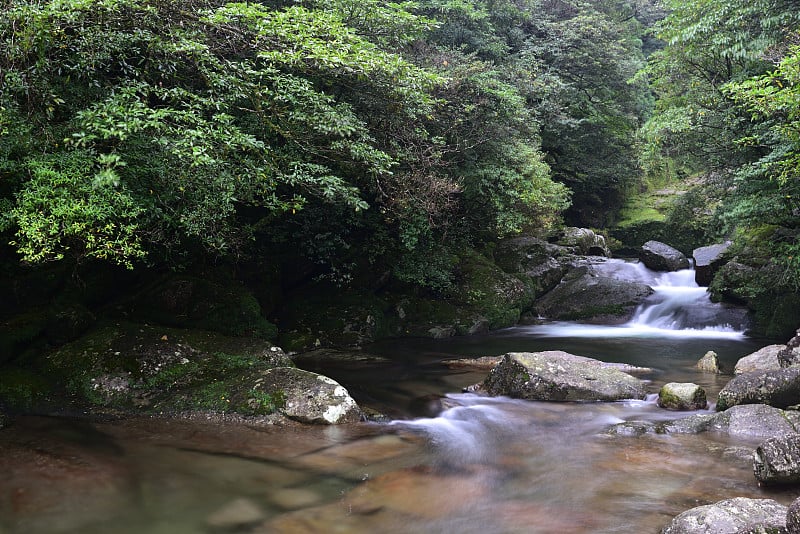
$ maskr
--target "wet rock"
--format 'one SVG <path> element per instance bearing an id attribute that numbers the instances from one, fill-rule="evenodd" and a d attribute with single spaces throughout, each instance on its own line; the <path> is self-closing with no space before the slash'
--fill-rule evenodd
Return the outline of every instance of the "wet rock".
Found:
<path id="1" fill-rule="evenodd" d="M 658 405 L 663 408 L 670 410 L 683 411 L 704 409 L 708 406 L 705 390 L 696 384 L 690 383 L 673 383 L 664 384 L 659 392 Z"/>
<path id="2" fill-rule="evenodd" d="M 468 358 L 445 360 L 442 363 L 446 366 L 452 369 L 469 369 L 490 371 L 492 369 L 502 360 L 503 356 L 482 356 L 484 357 L 472 358 Z"/>
<path id="3" fill-rule="evenodd" d="M 286 488 L 273 492 L 270 496 L 270 500 L 279 507 L 286 510 L 292 510 L 304 508 L 317 504 L 323 499 L 318 493 L 308 489 L 290 488 Z"/>
<path id="4" fill-rule="evenodd" d="M 639 253 L 639 259 L 647 268 L 657 271 L 675 271 L 683 269 L 688 269 L 690 265 L 684 254 L 670 246 L 657 241 L 647 241 L 642 247 Z"/>
<path id="5" fill-rule="evenodd" d="M 786 345 L 775 344 L 766 346 L 751 354 L 743 357 L 738 360 L 734 369 L 734 375 L 738 375 L 758 371 L 773 370 L 781 368 L 778 358 L 778 354 Z"/>
<path id="6" fill-rule="evenodd" d="M 556 241 L 558 245 L 571 248 L 575 254 L 610 257 L 610 252 L 606 244 L 604 236 L 597 234 L 588 228 L 566 227 Z"/>
<path id="7" fill-rule="evenodd" d="M 757 438 L 766 439 L 797 434 L 797 427 L 791 416 L 792 412 L 779 409 L 764 405 L 753 404 L 732 407 L 726 411 L 713 414 L 697 414 L 674 420 L 657 423 L 625 422 L 612 426 L 607 433 L 614 435 L 638 435 L 646 433 L 667 434 L 697 434 L 708 431 L 717 432 L 748 439 Z"/>
<path id="8" fill-rule="evenodd" d="M 800 403 L 800 367 L 790 367 L 790 368 L 747 373 L 736 376 L 720 391 L 717 403 L 717 410 L 725 410 L 735 405 L 761 403 L 781 408 L 785 408 Z"/>
<path id="9" fill-rule="evenodd" d="M 800 482 L 800 434 L 791 434 L 785 436 L 769 439 L 756 448 L 753 458 L 753 468 L 756 479 L 762 484 L 788 484 Z"/>
<path id="10" fill-rule="evenodd" d="M 301 367 L 308 364 L 317 365 L 327 362 L 346 363 L 381 362 L 388 361 L 387 358 L 359 350 L 343 350 L 323 348 L 309 351 L 294 355 L 290 358 Z"/>
<path id="11" fill-rule="evenodd" d="M 535 302 L 533 308 L 535 312 L 542 316 L 554 319 L 575 320 L 605 317 L 615 317 L 621 322 L 629 318 L 637 306 L 653 293 L 653 289 L 644 284 L 600 276 L 584 267 L 572 271 L 559 285 Z"/>
<path id="12" fill-rule="evenodd" d="M 721 372 L 718 355 L 713 351 L 708 351 L 698 362 L 696 366 L 700 371 L 710 373 L 718 374 Z"/>
<path id="13" fill-rule="evenodd" d="M 251 404 L 261 402 L 272 405 L 287 417 L 304 423 L 327 424 L 338 424 L 360 421 L 361 411 L 346 389 L 332 379 L 318 374 L 291 367 L 282 367 L 265 371 L 248 392 L 247 402 Z M 234 398 L 234 402 L 242 400 Z"/>
<path id="14" fill-rule="evenodd" d="M 698 285 L 702 287 L 706 287 L 710 285 L 714 275 L 727 260 L 724 258 L 724 254 L 730 246 L 731 242 L 727 242 L 693 249 L 692 256 L 694 260 L 695 274 L 695 280 Z"/>
<path id="15" fill-rule="evenodd" d="M 793 501 L 788 508 L 786 522 L 786 529 L 789 534 L 795 534 L 800 533 L 800 498 Z"/>
<path id="16" fill-rule="evenodd" d="M 639 421 L 626 421 L 626 422 L 615 424 L 606 431 L 606 434 L 614 436 L 621 436 L 636 437 L 648 434 L 656 433 L 656 426 L 653 422 Z"/>
<path id="17" fill-rule="evenodd" d="M 643 399 L 647 390 L 644 382 L 626 373 L 596 364 L 587 364 L 591 359 L 574 355 L 561 351 L 546 351 L 533 353 L 508 353 L 492 371 L 484 382 L 484 390 L 491 395 L 503 395 L 532 400 L 561 401 L 612 401 L 624 399 Z"/>
<path id="18" fill-rule="evenodd" d="M 696 414 L 691 416 L 675 420 L 658 423 L 655 427 L 655 432 L 663 434 L 697 434 L 708 431 L 714 421 L 714 415 L 710 414 Z"/>
<path id="19" fill-rule="evenodd" d="M 800 363 L 800 330 L 798 330 L 793 338 L 787 343 L 785 347 L 778 352 L 777 358 L 781 367 L 789 367 Z"/>
<path id="20" fill-rule="evenodd" d="M 249 499 L 245 498 L 238 498 L 226 504 L 209 516 L 206 520 L 206 524 L 213 529 L 232 531 L 240 531 L 248 527 L 256 525 L 265 520 L 265 515 L 263 511 L 256 503 Z"/>
<path id="21" fill-rule="evenodd" d="M 739 497 L 721 501 L 714 504 L 696 507 L 682 513 L 673 519 L 671 523 L 662 530 L 662 534 L 736 534 L 742 532 L 747 532 L 760 527 L 776 529 L 783 529 L 786 524 L 786 518 L 787 508 L 772 499 L 752 499 Z"/>
<path id="22" fill-rule="evenodd" d="M 715 414 L 709 421 L 708 430 L 726 433 L 735 436 L 749 438 L 770 438 L 791 435 L 796 433 L 797 429 L 790 420 L 784 410 L 761 404 L 734 406 L 723 412 Z"/>

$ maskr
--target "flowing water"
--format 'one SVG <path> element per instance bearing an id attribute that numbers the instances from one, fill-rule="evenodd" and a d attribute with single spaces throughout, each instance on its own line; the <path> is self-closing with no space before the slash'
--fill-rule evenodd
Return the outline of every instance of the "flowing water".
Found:
<path id="1" fill-rule="evenodd" d="M 333 427 L 268 427 L 228 423 L 145 418 L 100 422 L 26 416 L 0 432 L 0 533 L 188 533 L 243 532 L 308 533 L 613 533 L 658 532 L 673 516 L 691 507 L 735 496 L 770 497 L 788 505 L 798 492 L 761 490 L 753 478 L 750 457 L 756 443 L 715 434 L 629 437 L 606 435 L 605 430 L 614 423 L 635 420 L 664 420 L 690 414 L 661 411 L 652 399 L 610 403 L 543 403 L 460 394 L 464 387 L 482 380 L 487 372 L 450 367 L 442 361 L 514 351 L 561 350 L 596 358 L 648 367 L 651 394 L 668 381 L 692 381 L 705 387 L 711 400 L 730 377 L 697 372 L 693 365 L 708 350 L 715 350 L 728 371 L 738 358 L 772 342 L 746 338 L 740 311 L 708 302 L 705 290 L 694 285 L 691 270 L 659 276 L 636 264 L 611 260 L 595 267 L 605 274 L 643 281 L 657 291 L 627 324 L 611 326 L 545 322 L 503 330 L 490 335 L 442 340 L 391 340 L 365 349 L 378 357 L 355 363 L 318 362 L 317 368 L 343 383 L 362 404 L 379 408 L 393 421 Z"/>

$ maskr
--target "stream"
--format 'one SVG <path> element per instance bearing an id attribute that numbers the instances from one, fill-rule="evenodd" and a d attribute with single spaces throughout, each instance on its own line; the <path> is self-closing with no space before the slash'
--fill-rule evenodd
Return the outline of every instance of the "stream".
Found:
<path id="1" fill-rule="evenodd" d="M 692 271 L 656 274 L 638 264 L 608 259 L 595 267 L 606 275 L 645 282 L 657 290 L 627 324 L 609 326 L 546 321 L 466 338 L 389 340 L 364 348 L 376 358 L 355 362 L 320 362 L 307 368 L 327 374 L 344 385 L 359 402 L 387 414 L 392 421 L 330 427 L 297 426 L 275 427 L 216 421 L 137 418 L 99 422 L 35 416 L 20 417 L 0 435 L 0 533 L 206 533 L 229 532 L 288 533 L 611 533 L 658 532 L 671 518 L 688 508 L 737 496 L 775 499 L 788 506 L 800 492 L 759 488 L 753 476 L 750 454 L 758 443 L 716 434 L 625 437 L 604 434 L 609 426 L 622 421 L 675 419 L 698 412 L 668 412 L 657 407 L 654 398 L 611 403 L 544 403 L 461 394 L 462 388 L 481 381 L 487 372 L 447 367 L 443 360 L 496 355 L 511 351 L 561 350 L 588 357 L 652 368 L 649 391 L 654 394 L 666 382 L 694 382 L 704 387 L 711 401 L 731 376 L 701 373 L 693 366 L 707 350 L 715 350 L 728 373 L 739 358 L 776 341 L 747 338 L 741 310 L 709 302 L 705 289 L 695 286 Z"/>

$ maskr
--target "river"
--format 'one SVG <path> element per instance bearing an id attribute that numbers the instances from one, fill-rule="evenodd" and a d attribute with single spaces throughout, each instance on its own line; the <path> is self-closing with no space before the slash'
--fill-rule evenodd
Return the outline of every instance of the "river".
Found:
<path id="1" fill-rule="evenodd" d="M 753 476 L 750 455 L 755 442 L 715 434 L 625 437 L 604 433 L 614 423 L 633 420 L 662 420 L 690 415 L 659 410 L 653 398 L 612 403 L 551 403 L 485 398 L 459 392 L 484 378 L 486 372 L 451 368 L 442 362 L 454 358 L 502 354 L 509 351 L 562 350 L 585 356 L 653 368 L 647 376 L 652 394 L 665 382 L 694 382 L 703 386 L 712 400 L 730 377 L 698 372 L 693 365 L 707 350 L 714 350 L 729 371 L 738 358 L 774 341 L 745 337 L 738 312 L 709 302 L 704 289 L 694 286 L 691 271 L 659 275 L 631 262 L 607 261 L 597 268 L 619 277 L 644 281 L 657 291 L 628 324 L 610 326 L 544 322 L 466 338 L 390 340 L 365 348 L 376 359 L 347 363 L 319 363 L 317 368 L 344 384 L 358 401 L 387 413 L 391 421 L 332 427 L 274 427 L 215 421 L 138 418 L 100 422 L 27 416 L 0 432 L 0 533 L 193 533 L 238 532 L 279 533 L 614 533 L 657 532 L 674 516 L 691 507 L 735 496 L 770 497 L 788 505 L 799 492 L 759 489 Z"/>

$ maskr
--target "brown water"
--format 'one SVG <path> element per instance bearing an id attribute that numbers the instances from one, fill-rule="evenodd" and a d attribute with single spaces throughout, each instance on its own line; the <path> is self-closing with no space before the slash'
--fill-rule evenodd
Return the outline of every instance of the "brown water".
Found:
<path id="1" fill-rule="evenodd" d="M 483 379 L 486 373 L 449 369 L 441 360 L 528 350 L 564 350 L 581 355 L 654 368 L 647 377 L 652 394 L 666 381 L 692 381 L 705 387 L 711 400 L 730 377 L 699 373 L 693 365 L 708 350 L 715 350 L 729 370 L 738 358 L 772 342 L 739 337 L 704 337 L 700 334 L 577 332 L 568 324 L 556 328 L 519 327 L 484 336 L 457 339 L 387 341 L 366 350 L 385 359 L 336 364 L 329 362 L 317 368 L 343 383 L 361 404 L 375 407 L 394 418 L 390 423 L 365 423 L 333 427 L 290 426 L 283 427 L 147 418 L 100 422 L 42 417 L 21 417 L 0 433 L 0 533 L 188 533 L 248 532 L 269 533 L 622 533 L 657 532 L 674 516 L 691 507 L 737 496 L 770 497 L 788 505 L 798 494 L 798 490 L 768 491 L 759 488 L 752 474 L 751 453 L 757 443 L 716 434 L 626 437 L 603 433 L 613 423 L 629 420 L 660 420 L 688 415 L 660 410 L 651 400 L 610 403 L 549 403 L 483 398 L 459 393 L 462 388 Z M 448 410 L 434 417 L 430 412 L 439 395 L 447 395 Z"/>

